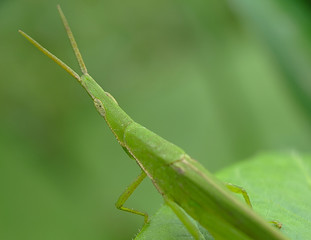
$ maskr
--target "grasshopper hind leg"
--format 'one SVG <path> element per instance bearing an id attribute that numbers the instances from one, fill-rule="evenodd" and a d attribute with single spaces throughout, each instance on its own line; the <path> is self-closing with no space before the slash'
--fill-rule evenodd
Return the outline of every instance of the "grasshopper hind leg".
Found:
<path id="1" fill-rule="evenodd" d="M 230 183 L 226 183 L 226 186 L 231 192 L 239 194 L 243 194 L 242 195 L 247 205 L 250 205 L 248 206 L 252 207 L 252 205 L 249 197 L 248 194 L 244 188 L 234 185 Z"/>
<path id="2" fill-rule="evenodd" d="M 226 186 L 231 192 L 239 194 L 243 194 L 242 195 L 247 205 L 251 207 L 252 209 L 252 205 L 249 196 L 247 192 L 244 188 L 234 185 L 230 183 L 226 183 Z M 279 222 L 274 220 L 275 221 L 270 221 L 268 222 L 272 224 L 276 227 L 280 229 L 282 227 L 282 223 Z"/>

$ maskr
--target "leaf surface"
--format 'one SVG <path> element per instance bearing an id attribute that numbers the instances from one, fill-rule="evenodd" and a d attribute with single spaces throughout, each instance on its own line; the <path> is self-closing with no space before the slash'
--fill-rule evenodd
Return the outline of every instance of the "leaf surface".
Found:
<path id="1" fill-rule="evenodd" d="M 276 220 L 282 223 L 282 232 L 291 239 L 309 239 L 311 232 L 310 226 L 311 222 L 311 156 L 301 156 L 295 153 L 269 153 L 267 154 L 261 154 L 248 161 L 241 162 L 219 172 L 215 175 L 225 182 L 229 182 L 242 187 L 246 189 L 250 197 L 255 211 L 269 221 Z M 144 226 L 140 233 L 137 235 L 136 240 L 146 240 L 154 239 L 171 240 L 180 239 L 184 240 L 193 239 L 180 221 L 167 205 L 163 205 L 151 219 L 150 223 Z M 205 229 L 200 227 L 201 231 L 207 240 L 213 239 Z M 243 201 L 242 197 L 238 197 Z"/>

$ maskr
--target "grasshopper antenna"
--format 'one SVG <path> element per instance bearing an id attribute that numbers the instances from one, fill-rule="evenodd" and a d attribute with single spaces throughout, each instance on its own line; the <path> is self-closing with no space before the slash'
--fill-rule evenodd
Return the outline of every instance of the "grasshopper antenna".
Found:
<path id="1" fill-rule="evenodd" d="M 55 56 L 55 55 L 50 52 L 36 41 L 31 37 L 24 32 L 20 30 L 19 29 L 19 33 L 22 35 L 31 43 L 36 47 L 43 53 L 51 59 L 61 67 L 65 70 L 72 76 L 75 78 L 80 82 L 81 82 L 80 76 L 73 70 L 61 60 Z"/>
<path id="2" fill-rule="evenodd" d="M 82 72 L 84 75 L 87 74 L 87 69 L 84 62 L 81 54 L 79 50 L 76 42 L 72 32 L 70 28 L 67 20 L 60 6 L 61 5 L 57 5 L 58 10 L 65 28 L 69 39 L 71 43 L 73 49 L 77 59 L 79 63 L 80 68 Z"/>

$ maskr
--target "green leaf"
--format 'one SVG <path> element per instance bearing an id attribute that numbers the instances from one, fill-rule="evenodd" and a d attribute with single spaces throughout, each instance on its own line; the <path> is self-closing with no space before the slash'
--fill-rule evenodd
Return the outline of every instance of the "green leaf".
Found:
<path id="1" fill-rule="evenodd" d="M 151 219 L 150 223 L 146 224 L 142 229 L 135 239 L 136 240 L 150 240 L 152 239 L 171 240 L 177 239 L 182 240 L 193 240 L 193 238 L 181 222 L 176 216 L 175 214 L 168 205 L 164 204 Z M 200 227 L 201 231 L 206 239 L 207 240 L 213 239 L 209 233 L 204 229 Z"/>
<path id="2" fill-rule="evenodd" d="M 291 239 L 308 239 L 311 235 L 311 206 L 310 202 L 311 198 L 311 156 L 300 156 L 296 153 L 279 154 L 275 153 L 261 154 L 248 161 L 242 162 L 224 170 L 220 171 L 217 175 L 223 181 L 232 183 L 245 188 L 250 196 L 254 210 L 261 215 L 268 221 L 277 220 L 283 224 L 281 231 Z M 180 221 L 167 205 L 163 205 L 151 219 L 150 223 L 145 225 L 135 239 L 140 240 L 160 239 L 163 240 L 184 240 L 193 239 Z M 204 228 L 199 227 L 207 240 L 213 239 Z M 244 200 L 239 196 L 242 202 Z"/>

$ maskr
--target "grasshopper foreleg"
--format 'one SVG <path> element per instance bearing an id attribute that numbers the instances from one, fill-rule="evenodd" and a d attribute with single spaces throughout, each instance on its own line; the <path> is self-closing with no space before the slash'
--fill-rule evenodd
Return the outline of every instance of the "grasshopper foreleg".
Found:
<path id="1" fill-rule="evenodd" d="M 196 240 L 205 240 L 204 236 L 203 236 L 194 220 L 190 219 L 190 217 L 174 202 L 166 197 L 164 197 L 166 204 L 170 207 L 187 229 L 193 237 Z"/>
<path id="2" fill-rule="evenodd" d="M 142 172 L 126 189 L 121 195 L 115 205 L 117 208 L 118 209 L 135 214 L 139 215 L 144 216 L 144 222 L 147 223 L 148 221 L 148 214 L 143 212 L 138 211 L 133 209 L 127 208 L 123 206 L 126 201 L 135 190 L 138 186 L 143 180 L 146 176 L 146 174 L 143 170 Z"/>

